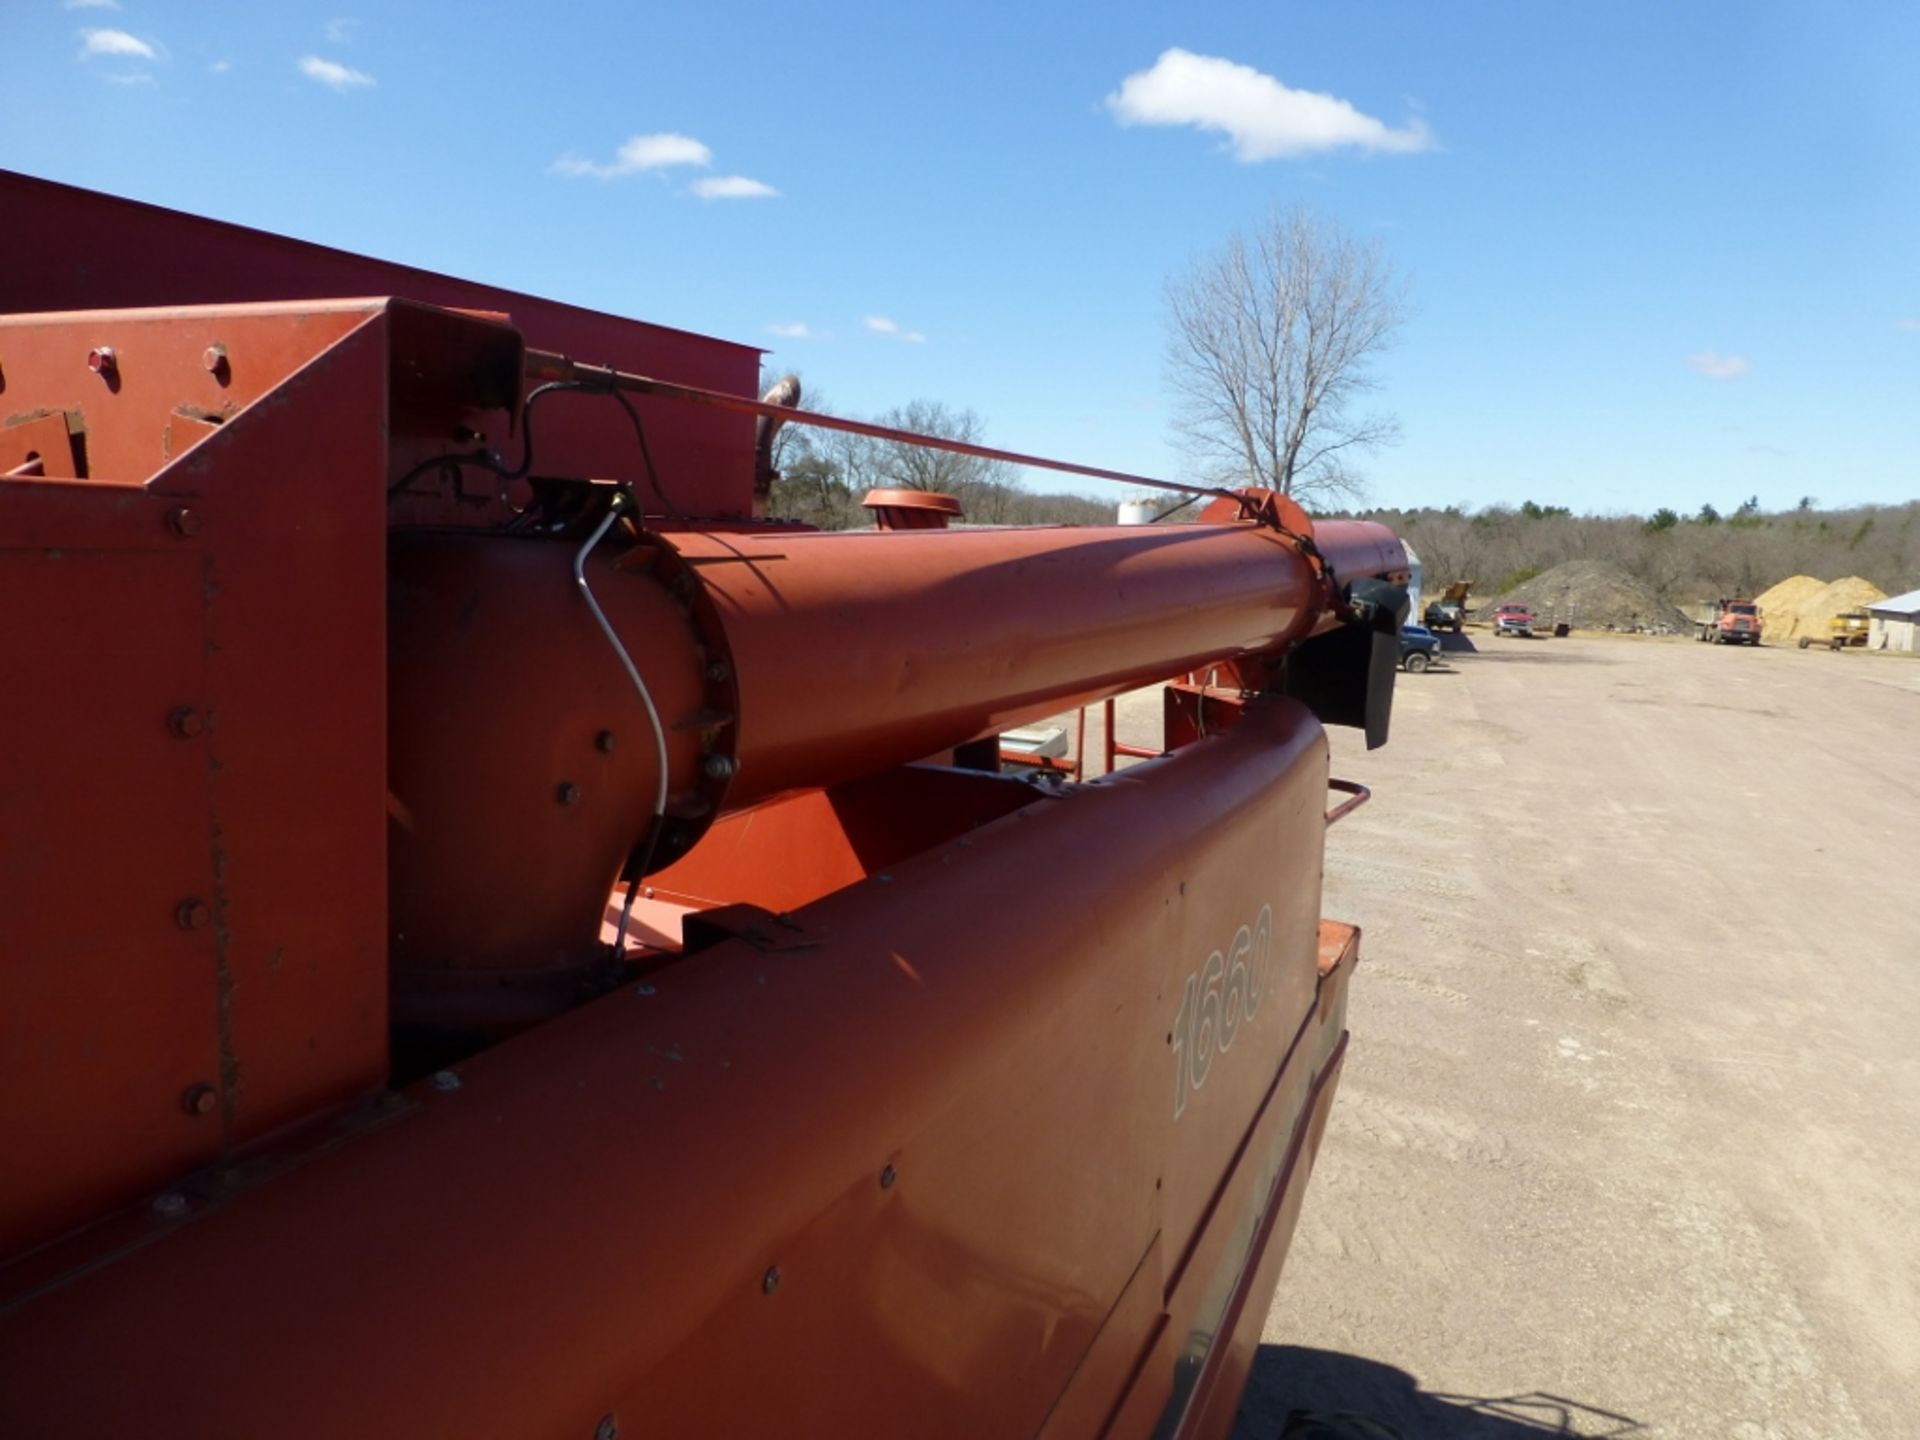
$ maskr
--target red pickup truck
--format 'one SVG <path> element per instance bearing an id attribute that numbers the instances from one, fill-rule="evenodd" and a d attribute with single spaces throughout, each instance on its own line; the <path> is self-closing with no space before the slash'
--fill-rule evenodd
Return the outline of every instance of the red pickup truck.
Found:
<path id="1" fill-rule="evenodd" d="M 1527 606 L 1516 604 L 1503 604 L 1494 611 L 1492 618 L 1494 637 L 1505 635 L 1532 638 L 1535 616 Z"/>

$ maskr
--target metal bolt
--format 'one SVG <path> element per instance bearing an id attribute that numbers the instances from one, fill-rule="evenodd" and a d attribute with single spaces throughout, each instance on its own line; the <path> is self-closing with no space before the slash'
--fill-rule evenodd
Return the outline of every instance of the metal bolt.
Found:
<path id="1" fill-rule="evenodd" d="M 185 1197 L 175 1192 L 166 1192 L 156 1197 L 152 1203 L 152 1208 L 155 1214 L 163 1218 L 173 1219 L 185 1214 L 188 1208 L 188 1203 Z"/>
<path id="2" fill-rule="evenodd" d="M 781 1274 L 777 1266 L 769 1267 L 763 1276 L 762 1285 L 763 1293 L 769 1295 L 775 1292 L 781 1283 Z"/>
<path id="3" fill-rule="evenodd" d="M 205 726 L 204 716 L 192 706 L 181 706 L 170 712 L 167 719 L 169 731 L 178 739 L 192 739 L 203 733 Z"/>
<path id="4" fill-rule="evenodd" d="M 638 996 L 644 998 L 654 996 L 657 992 L 656 986 L 648 983 L 642 983 L 637 985 L 634 993 Z"/>
<path id="5" fill-rule="evenodd" d="M 181 1102 L 184 1110 L 190 1115 L 203 1116 L 211 1114 L 218 1104 L 218 1097 L 214 1087 L 209 1084 L 202 1083 L 191 1086 L 183 1093 Z"/>
<path id="6" fill-rule="evenodd" d="M 203 527 L 199 514 L 190 508 L 177 507 L 170 510 L 167 515 L 167 524 L 174 534 L 182 538 L 191 538 L 198 535 Z"/>
<path id="7" fill-rule="evenodd" d="M 723 661 L 717 661 L 706 667 L 705 678 L 711 683 L 722 683 L 729 679 L 731 675 L 730 665 Z"/>
<path id="8" fill-rule="evenodd" d="M 883 1169 L 880 1176 L 880 1183 L 882 1189 L 891 1189 L 897 1180 L 897 1173 L 895 1167 L 891 1164 L 886 1164 Z"/>
<path id="9" fill-rule="evenodd" d="M 437 1091 L 444 1092 L 451 1092 L 459 1090 L 462 1085 L 461 1077 L 453 1070 L 442 1070 L 434 1073 L 431 1080 L 432 1087 Z"/>
<path id="10" fill-rule="evenodd" d="M 594 1440 L 617 1440 L 619 1429 L 616 1417 L 610 1413 L 603 1416 L 598 1423 L 594 1432 Z"/>
<path id="11" fill-rule="evenodd" d="M 561 806 L 568 807 L 575 805 L 580 801 L 582 793 L 579 786 L 570 782 L 564 782 L 556 789 L 556 799 Z"/>
<path id="12" fill-rule="evenodd" d="M 188 930 L 197 930 L 205 928 L 212 919 L 211 909 L 205 901 L 197 898 L 190 898 L 180 902 L 176 909 L 176 922 L 180 928 Z"/>
<path id="13" fill-rule="evenodd" d="M 597 733 L 594 743 L 597 750 L 604 754 L 613 754 L 616 748 L 616 736 L 611 730 L 603 729 Z"/>
<path id="14" fill-rule="evenodd" d="M 228 353 L 224 345 L 216 343 L 207 347 L 203 352 L 202 359 L 203 366 L 209 373 L 219 376 L 228 364 Z"/>
<path id="15" fill-rule="evenodd" d="M 708 756 L 703 764 L 704 773 L 710 779 L 721 781 L 731 778 L 735 771 L 734 762 L 727 756 L 715 753 Z"/>
<path id="16" fill-rule="evenodd" d="M 104 377 L 110 376 L 117 371 L 117 354 L 112 346 L 98 346 L 89 350 L 87 357 L 87 366 L 90 371 Z"/>

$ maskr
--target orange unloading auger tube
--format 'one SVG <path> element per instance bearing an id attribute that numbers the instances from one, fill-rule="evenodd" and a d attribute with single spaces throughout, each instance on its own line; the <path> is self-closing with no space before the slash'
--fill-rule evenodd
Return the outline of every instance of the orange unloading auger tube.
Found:
<path id="1" fill-rule="evenodd" d="M 0 282 L 0 614 L 11 616 L 7 786 L 0 884 L 0 1218 L 0 1434 L 594 1437 L 655 1434 L 1223 1436 L 1230 1428 L 1338 1080 L 1358 932 L 1318 917 L 1329 779 L 1323 718 L 1382 733 L 1403 554 L 1378 525 L 1317 523 L 1269 496 L 1219 496 L 1196 524 L 820 536 L 756 516 L 753 352 L 0 174 L 26 250 Z M 1005 727 L 1164 680 L 1165 755 L 1076 783 L 996 773 L 990 739 Z M 528 342 L 606 359 L 561 375 Z M 79 305 L 105 281 L 117 309 L 4 315 Z M 432 300 L 282 300 L 356 290 Z"/>
<path id="2" fill-rule="evenodd" d="M 1202 525 L 948 532 L 612 535 L 586 555 L 582 575 L 611 627 L 604 634 L 567 575 L 583 543 L 436 534 L 404 538 L 394 545 L 390 665 L 390 785 L 398 823 L 390 844 L 397 995 L 415 979 L 446 1001 L 464 973 L 503 1012 L 519 992 L 533 1008 L 564 1008 L 600 949 L 600 906 L 629 856 L 653 839 L 650 859 L 662 865 L 687 853 L 715 816 L 793 789 L 831 787 L 1149 683 L 1243 655 L 1275 651 L 1332 619 L 1326 582 L 1293 536 L 1250 521 Z M 649 703 L 665 735 L 667 812 L 657 838 L 648 835 L 661 780 Z"/>

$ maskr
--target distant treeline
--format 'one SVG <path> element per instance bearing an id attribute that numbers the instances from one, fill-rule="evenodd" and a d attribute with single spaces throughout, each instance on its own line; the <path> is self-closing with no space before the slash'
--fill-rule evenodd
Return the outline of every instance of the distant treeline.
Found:
<path id="1" fill-rule="evenodd" d="M 1793 575 L 1804 574 L 1828 581 L 1856 574 L 1891 594 L 1920 588 L 1920 500 L 1900 505 L 1821 509 L 1809 498 L 1790 511 L 1766 512 L 1755 498 L 1724 515 L 1709 504 L 1686 516 L 1665 507 L 1650 516 L 1575 516 L 1568 508 L 1527 502 L 1519 507 L 1372 509 L 1357 513 L 1388 525 L 1415 547 L 1423 563 L 1425 586 L 1430 593 L 1462 578 L 1474 580 L 1478 594 L 1499 594 L 1564 561 L 1580 558 L 1611 562 L 1653 586 L 1666 600 L 1682 606 L 1714 596 L 1752 596 Z"/>
<path id="2" fill-rule="evenodd" d="M 1891 594 L 1920 587 L 1920 502 L 1823 510 L 1810 496 L 1790 511 L 1767 512 L 1754 497 L 1725 514 L 1709 504 L 1687 514 L 1665 507 L 1648 516 L 1575 515 L 1566 507 L 1525 502 L 1519 507 L 1371 509 L 1356 513 L 1385 523 L 1417 548 L 1430 594 L 1459 579 L 1473 579 L 1480 594 L 1501 594 L 1565 560 L 1610 561 L 1651 585 L 1665 600 L 1683 606 L 1714 596 L 1755 595 L 1793 574 L 1807 574 L 1826 581 L 1857 574 Z M 873 523 L 861 502 L 870 487 L 896 487 L 945 492 L 960 499 L 968 524 L 1113 524 L 1117 500 L 1070 493 L 1035 493 L 1016 483 L 1013 470 L 996 462 L 834 432 L 790 429 L 782 430 L 775 460 L 782 474 L 771 495 L 773 513 L 828 529 L 858 528 Z M 980 443 L 984 428 L 977 415 L 930 401 L 916 401 L 879 417 L 881 424 Z M 1142 491 L 1134 497 L 1160 503 L 1175 497 Z"/>

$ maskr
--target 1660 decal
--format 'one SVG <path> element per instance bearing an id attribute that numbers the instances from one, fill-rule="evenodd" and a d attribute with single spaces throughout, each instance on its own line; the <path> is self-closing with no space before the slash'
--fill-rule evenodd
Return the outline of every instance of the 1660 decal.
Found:
<path id="1" fill-rule="evenodd" d="M 1227 948 L 1214 950 L 1198 969 L 1185 977 L 1181 1004 L 1170 1039 L 1175 1063 L 1174 1115 L 1177 1120 L 1185 1110 L 1190 1092 L 1202 1090 L 1217 1058 L 1229 1052 L 1242 1026 L 1254 1018 L 1267 982 L 1272 942 L 1271 906 L 1263 906 L 1252 926 L 1241 924 Z"/>

